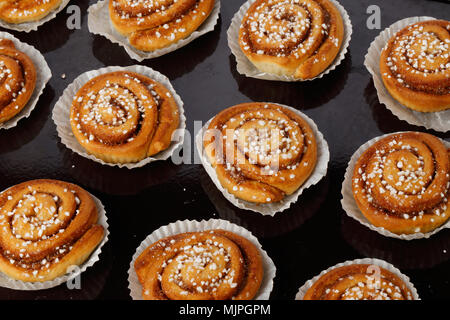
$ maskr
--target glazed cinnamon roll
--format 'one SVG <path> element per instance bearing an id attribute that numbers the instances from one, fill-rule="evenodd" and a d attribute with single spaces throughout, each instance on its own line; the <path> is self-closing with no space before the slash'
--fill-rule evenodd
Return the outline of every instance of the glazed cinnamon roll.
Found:
<path id="1" fill-rule="evenodd" d="M 387 44 L 381 54 L 380 63 L 380 70 L 384 84 L 391 95 L 402 104 L 411 109 L 422 112 L 435 112 L 450 109 L 450 22 L 442 20 L 429 20 L 431 21 L 420 22 L 409 26 L 396 33 Z"/>
<path id="2" fill-rule="evenodd" d="M 5 39 L 0 39 L 0 124 L 9 120 L 19 113 L 25 107 L 32 95 L 36 84 L 36 69 L 31 59 L 24 53 L 16 49 L 13 41 Z"/>
<path id="3" fill-rule="evenodd" d="M 205 133 L 203 142 L 207 158 L 216 171 L 217 176 L 223 187 L 236 197 L 254 203 L 269 203 L 281 201 L 285 196 L 293 193 L 308 179 L 315 167 L 317 159 L 317 148 L 315 135 L 308 123 L 296 113 L 284 107 L 275 104 L 259 103 L 245 103 L 227 109 L 218 114 L 211 122 Z"/>
<path id="4" fill-rule="evenodd" d="M 14 279 L 29 282 L 42 282 L 54 279 L 65 274 L 70 266 L 82 264 L 90 255 L 102 240 L 104 235 L 104 228 L 97 224 L 98 216 L 96 205 L 89 193 L 77 186 L 66 182 L 51 180 L 34 180 L 14 186 L 0 194 L 0 271 Z"/>
<path id="5" fill-rule="evenodd" d="M 117 31 L 128 38 L 131 45 L 137 49 L 143 51 L 152 51 L 166 47 L 187 37 L 197 30 L 208 17 L 212 11 L 215 0 L 180 0 L 176 1 L 170 0 L 147 1 L 139 0 L 110 0 L 109 5 L 110 16 L 112 24 Z"/>
<path id="6" fill-rule="evenodd" d="M 344 34 L 344 26 L 342 18 L 336 7 L 328 0 L 256 0 L 250 7 L 243 19 L 239 34 L 239 43 L 243 52 L 252 63 L 261 71 L 273 74 L 290 76 L 299 79 L 308 79 L 313 78 L 321 73 L 332 63 L 339 52 L 342 45 Z"/>
<path id="7" fill-rule="evenodd" d="M 41 19 L 48 15 L 51 12 L 61 5 L 62 0 L 20 0 L 8 1 L 4 0 L 0 2 L 0 19 L 8 23 L 18 24 L 21 23 L 36 21 Z"/>
<path id="8" fill-rule="evenodd" d="M 156 154 L 170 147 L 173 132 L 178 128 L 180 119 L 178 106 L 173 96 L 165 86 L 147 77 L 136 73 L 125 71 L 120 71 L 100 75 L 87 82 L 78 92 L 73 101 L 70 119 L 72 130 L 77 140 L 89 153 L 106 162 L 115 163 L 129 163 L 136 162 Z"/>
<path id="9" fill-rule="evenodd" d="M 364 264 L 354 264 L 352 265 L 344 266 L 333 269 L 326 273 L 318 279 L 306 293 L 302 300 L 413 300 L 412 293 L 401 278 L 395 274 L 381 267 Z"/>
<path id="10" fill-rule="evenodd" d="M 135 262 L 135 269 L 143 288 L 143 299 L 148 300 L 250 300 L 258 293 L 263 276 L 263 269 L 261 256 L 259 250 L 248 240 L 234 233 L 223 230 L 208 230 L 210 231 L 184 233 L 165 238 L 153 244 L 144 251 Z"/>
<path id="11" fill-rule="evenodd" d="M 354 170 L 352 184 L 354 198 L 359 208 L 363 214 L 374 226 L 383 228 L 397 234 L 427 233 L 437 228 L 446 222 L 450 216 L 449 192 L 450 188 L 450 163 L 448 150 L 439 139 L 429 134 L 416 132 L 392 134 L 380 140 L 367 149 L 357 161 Z"/>

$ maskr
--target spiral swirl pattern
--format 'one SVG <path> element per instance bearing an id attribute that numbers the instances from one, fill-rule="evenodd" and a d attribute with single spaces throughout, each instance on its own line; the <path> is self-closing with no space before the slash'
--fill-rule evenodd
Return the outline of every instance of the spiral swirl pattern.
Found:
<path id="1" fill-rule="evenodd" d="M 266 203 L 277 202 L 296 191 L 310 175 L 315 167 L 317 158 L 317 147 L 314 133 L 306 121 L 296 113 L 284 107 L 275 104 L 255 103 L 247 103 L 228 108 L 220 113 L 212 120 L 204 137 L 204 147 L 209 161 L 216 170 L 219 181 L 233 195 L 244 200 L 257 203 Z"/>
<path id="2" fill-rule="evenodd" d="M 163 239 L 153 244 L 142 253 L 135 262 L 135 268 L 139 279 L 143 286 L 143 298 L 149 300 L 227 300 L 231 299 L 240 300 L 251 300 L 259 290 L 263 275 L 262 261 L 259 251 L 251 242 L 240 236 L 231 232 L 223 230 L 209 230 L 211 231 L 184 233 Z"/>
<path id="3" fill-rule="evenodd" d="M 15 24 L 40 20 L 58 7 L 62 2 L 62 0 L 16 0 L 12 1 L 0 1 L 0 19 L 8 23 L 13 23 Z"/>
<path id="4" fill-rule="evenodd" d="M 248 10 L 242 22 L 239 37 L 240 47 L 244 53 L 256 67 L 262 71 L 275 74 L 292 76 L 299 79 L 307 79 L 315 77 L 323 71 L 333 62 L 341 47 L 344 33 L 344 28 L 341 15 L 334 5 L 328 0 L 256 0 Z"/>
<path id="5" fill-rule="evenodd" d="M 0 124 L 9 120 L 19 113 L 27 104 L 34 90 L 36 82 L 36 69 L 31 59 L 26 54 L 19 51 L 15 48 L 14 44 L 11 40 L 1 39 L 0 42 Z"/>
<path id="6" fill-rule="evenodd" d="M 382 52 L 380 60 L 380 71 L 386 87 L 393 97 L 406 106 L 412 109 L 423 112 L 432 112 L 445 110 L 450 108 L 450 22 L 441 20 L 431 20 L 410 25 L 397 33 L 388 43 Z"/>
<path id="7" fill-rule="evenodd" d="M 139 50 L 146 51 L 152 51 L 166 47 L 178 41 L 187 37 L 196 30 L 209 16 L 214 6 L 214 0 L 110 0 L 109 5 L 110 17 L 113 25 L 117 31 L 123 35 L 128 37 L 130 44 Z"/>
<path id="8" fill-rule="evenodd" d="M 364 264 L 355 264 L 351 265 L 335 268 L 321 276 L 306 293 L 303 299 L 306 300 L 413 300 L 411 292 L 403 281 L 395 274 L 381 267 Z"/>
<path id="9" fill-rule="evenodd" d="M 71 112 L 71 126 L 75 136 L 81 145 L 89 152 L 98 158 L 110 163 L 125 163 L 136 162 L 168 148 L 171 142 L 172 135 L 179 125 L 179 112 L 178 107 L 171 93 L 161 84 L 147 77 L 131 72 L 120 71 L 101 75 L 87 82 L 79 91 L 73 101 Z"/>
<path id="10" fill-rule="evenodd" d="M 354 196 L 358 206 L 364 215 L 373 225 L 384 228 L 396 234 L 408 234 L 420 232 L 429 232 L 446 222 L 450 216 L 449 196 L 450 184 L 450 161 L 447 149 L 439 139 L 429 134 L 414 132 L 409 132 L 390 135 L 377 142 L 364 152 L 355 165 L 352 183 Z"/>
<path id="11" fill-rule="evenodd" d="M 91 196 L 86 191 L 75 185 L 55 180 L 36 180 L 17 185 L 0 194 L 0 271 L 15 279 L 31 282 L 51 280 L 66 273 L 69 266 L 82 264 L 103 238 L 104 231 L 102 226 L 97 225 L 98 215 L 96 206 Z"/>

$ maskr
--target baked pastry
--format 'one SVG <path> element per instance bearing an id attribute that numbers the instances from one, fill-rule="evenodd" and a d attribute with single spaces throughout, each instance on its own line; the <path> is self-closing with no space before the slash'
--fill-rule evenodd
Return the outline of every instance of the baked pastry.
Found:
<path id="1" fill-rule="evenodd" d="M 212 11 L 215 0 L 194 0 L 160 1 L 120 0 L 109 0 L 109 7 L 110 18 L 113 26 L 119 33 L 128 38 L 130 44 L 137 49 L 143 51 L 152 51 L 166 47 L 187 37 L 197 30 L 208 17 Z"/>
<path id="2" fill-rule="evenodd" d="M 250 7 L 243 18 L 239 34 L 239 43 L 242 51 L 253 64 L 261 71 L 273 74 L 288 76 L 298 79 L 309 79 L 314 78 L 330 66 L 341 49 L 344 36 L 344 25 L 339 10 L 328 0 L 256 0 Z"/>
<path id="3" fill-rule="evenodd" d="M 381 53 L 380 62 L 380 71 L 385 87 L 393 97 L 403 105 L 413 110 L 424 112 L 435 112 L 450 109 L 450 103 L 450 22 L 442 20 L 431 20 L 413 24 L 396 33 L 389 41 Z"/>
<path id="4" fill-rule="evenodd" d="M 205 133 L 203 143 L 206 156 L 213 167 L 222 186 L 230 193 L 243 200 L 255 203 L 266 203 L 279 202 L 287 195 L 294 193 L 307 179 L 315 168 L 317 160 L 317 147 L 314 133 L 309 125 L 301 116 L 287 108 L 275 104 L 261 103 L 245 103 L 224 110 L 217 115 L 210 123 Z"/>
<path id="5" fill-rule="evenodd" d="M 0 124 L 9 120 L 19 113 L 25 107 L 32 95 L 36 84 L 36 69 L 31 59 L 24 53 L 16 49 L 13 41 L 6 39 L 0 39 Z"/>
<path id="6" fill-rule="evenodd" d="M 445 223 L 450 217 L 449 191 L 450 187 L 450 163 L 448 150 L 441 140 L 429 134 L 416 132 L 409 132 L 389 135 L 370 146 L 360 157 L 355 164 L 352 182 L 353 195 L 360 210 L 370 223 L 377 227 L 381 227 L 396 234 L 411 234 L 420 232 L 425 233 L 432 231 Z"/>
<path id="7" fill-rule="evenodd" d="M 70 122 L 74 135 L 78 141 L 89 153 L 106 162 L 115 163 L 129 163 L 136 162 L 156 154 L 168 148 L 171 143 L 172 135 L 179 125 L 180 119 L 178 106 L 173 96 L 165 86 L 145 76 L 130 71 L 119 71 L 104 74 L 96 77 L 87 82 L 78 92 L 75 97 L 71 109 Z"/>
<path id="8" fill-rule="evenodd" d="M 18 0 L 8 1 L 4 0 L 0 2 L 0 19 L 8 23 L 16 24 L 35 21 L 42 19 L 46 16 L 51 12 L 61 5 L 62 0 Z"/>
<path id="9" fill-rule="evenodd" d="M 308 290 L 302 300 L 413 300 L 413 295 L 403 280 L 395 274 L 381 267 L 367 264 L 353 264 L 333 269 L 321 276 Z"/>
<path id="10" fill-rule="evenodd" d="M 223 230 L 210 230 L 202 232 L 192 232 L 179 234 L 162 239 L 148 247 L 137 259 L 134 265 L 139 280 L 143 288 L 143 299 L 150 300 L 249 300 L 254 298 L 260 287 L 263 276 L 262 258 L 258 249 L 248 240 L 234 233 Z"/>
<path id="11" fill-rule="evenodd" d="M 52 280 L 65 274 L 69 266 L 80 265 L 85 262 L 104 237 L 104 228 L 97 224 L 98 216 L 96 205 L 89 193 L 77 186 L 69 183 L 53 180 L 34 180 L 14 186 L 0 194 L 0 271 L 14 279 L 29 282 L 42 282 Z"/>

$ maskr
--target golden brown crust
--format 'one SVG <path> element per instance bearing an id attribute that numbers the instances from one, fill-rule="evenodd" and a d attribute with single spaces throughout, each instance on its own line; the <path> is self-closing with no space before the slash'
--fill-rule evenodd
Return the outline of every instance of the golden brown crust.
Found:
<path id="1" fill-rule="evenodd" d="M 40 282 L 52 280 L 65 274 L 70 266 L 82 264 L 90 255 L 104 237 L 104 228 L 97 224 L 98 216 L 96 205 L 89 193 L 77 186 L 69 183 L 53 180 L 35 180 L 22 183 L 12 187 L 0 194 L 0 271 L 14 279 L 29 282 Z"/>
<path id="2" fill-rule="evenodd" d="M 367 264 L 354 264 L 352 265 L 344 266 L 333 269 L 321 276 L 311 287 L 306 293 L 302 300 L 413 300 L 413 295 L 402 279 L 395 274 L 381 267 Z"/>
<path id="3" fill-rule="evenodd" d="M 263 277 L 263 269 L 261 256 L 259 250 L 248 240 L 234 233 L 223 230 L 210 230 L 202 232 L 192 232 L 179 234 L 159 240 L 147 248 L 137 259 L 134 265 L 139 280 L 143 287 L 143 299 L 150 300 L 250 300 L 257 294 Z"/>
<path id="4" fill-rule="evenodd" d="M 223 187 L 237 197 L 246 201 L 257 203 L 269 203 L 281 201 L 286 195 L 294 193 L 307 179 L 315 168 L 317 160 L 317 147 L 314 133 L 306 121 L 296 113 L 284 107 L 275 104 L 265 103 L 244 103 L 224 110 L 217 115 L 211 122 L 205 134 L 203 143 L 208 160 L 215 169 L 219 180 Z"/>
<path id="5" fill-rule="evenodd" d="M 391 38 L 381 54 L 380 61 L 380 71 L 385 86 L 391 95 L 403 105 L 411 109 L 422 112 L 435 112 L 450 109 L 450 22 L 442 20 L 432 20 L 414 24 L 407 27 L 398 32 Z"/>
<path id="6" fill-rule="evenodd" d="M 187 37 L 197 30 L 208 17 L 213 9 L 215 0 L 179 0 L 174 2 L 173 0 L 164 0 L 156 2 L 139 2 L 131 0 L 110 0 L 109 5 L 109 9 L 111 21 L 115 29 L 120 33 L 128 38 L 131 45 L 137 49 L 143 51 L 152 51 L 166 47 Z"/>
<path id="7" fill-rule="evenodd" d="M 62 2 L 62 0 L 14 0 L 12 1 L 0 1 L 0 19 L 8 23 L 16 24 L 35 21 L 39 20 L 43 18 L 58 7 Z"/>
<path id="8" fill-rule="evenodd" d="M 299 79 L 308 79 L 313 78 L 325 70 L 334 60 L 339 52 L 342 45 L 344 34 L 344 26 L 342 18 L 336 7 L 328 0 L 257 0 L 251 5 L 243 19 L 239 34 L 239 42 L 242 51 L 259 70 L 269 73 L 289 76 Z"/>
<path id="9" fill-rule="evenodd" d="M 172 94 L 161 84 L 147 77 L 136 73 L 125 71 L 120 71 L 101 75 L 87 82 L 78 92 L 73 101 L 70 120 L 73 133 L 80 144 L 90 153 L 107 162 L 114 163 L 129 163 L 136 162 L 165 150 L 170 146 L 173 132 L 178 128 L 180 119 L 178 106 Z"/>
<path id="10" fill-rule="evenodd" d="M 9 120 L 19 113 L 25 107 L 32 95 L 35 88 L 36 80 L 36 69 L 31 59 L 24 53 L 16 49 L 14 43 L 10 40 L 4 39 L 0 39 L 0 124 Z"/>
<path id="11" fill-rule="evenodd" d="M 363 214 L 374 226 L 383 228 L 397 234 L 411 234 L 419 232 L 426 233 L 432 231 L 448 221 L 450 214 L 449 192 L 450 188 L 450 165 L 449 154 L 444 144 L 437 138 L 429 134 L 416 132 L 393 134 L 378 141 L 365 151 L 358 160 L 355 165 L 352 182 L 353 194 L 359 208 Z"/>

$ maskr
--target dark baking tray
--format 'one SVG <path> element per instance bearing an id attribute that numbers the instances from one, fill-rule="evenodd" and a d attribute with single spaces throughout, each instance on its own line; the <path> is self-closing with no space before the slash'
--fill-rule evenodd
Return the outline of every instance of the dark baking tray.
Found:
<path id="1" fill-rule="evenodd" d="M 375 4 L 381 8 L 382 29 L 402 18 L 423 15 L 450 20 L 450 6 L 447 1 L 405 0 L 339 0 L 350 14 L 354 29 L 349 51 L 343 63 L 335 70 L 321 79 L 310 82 L 294 83 L 271 82 L 247 78 L 237 73 L 235 61 L 228 47 L 226 33 L 233 16 L 244 0 L 223 0 L 220 18 L 214 31 L 203 36 L 180 50 L 142 63 L 167 75 L 185 103 L 188 128 L 192 134 L 194 120 L 207 121 L 219 111 L 235 104 L 251 101 L 270 101 L 293 106 L 313 118 L 329 143 L 331 158 L 327 176 L 317 185 L 307 190 L 292 208 L 272 218 L 234 208 L 215 188 L 201 165 L 175 165 L 168 161 L 153 163 L 140 169 L 130 170 L 103 166 L 73 153 L 60 143 L 51 115 L 52 108 L 68 84 L 81 73 L 106 66 L 136 64 L 121 47 L 100 36 L 90 34 L 87 27 L 87 8 L 98 0 L 80 0 L 70 2 L 80 6 L 82 13 L 82 30 L 68 30 L 66 26 L 67 13 L 63 12 L 31 34 L 11 32 L 21 40 L 33 45 L 44 54 L 53 75 L 30 118 L 20 121 L 17 127 L 0 133 L 0 190 L 29 179 L 44 178 L 61 179 L 79 184 L 101 199 L 106 208 L 110 225 L 110 240 L 104 248 L 99 262 L 82 274 L 81 290 L 69 290 L 64 284 L 54 289 L 31 292 L 0 289 L 0 299 L 129 299 L 127 273 L 134 250 L 145 237 L 160 226 L 182 219 L 222 218 L 246 227 L 255 234 L 276 264 L 277 272 L 271 299 L 293 299 L 298 289 L 307 280 L 334 264 L 355 258 L 374 257 L 388 260 L 411 278 L 422 299 L 450 299 L 450 230 L 445 230 L 427 240 L 403 241 L 383 237 L 347 217 L 340 204 L 340 190 L 346 165 L 354 151 L 367 140 L 383 134 L 403 130 L 425 131 L 399 120 L 378 101 L 373 82 L 362 63 L 370 43 L 381 30 L 367 30 L 367 6 Z M 450 135 L 428 131 L 449 141 Z"/>

